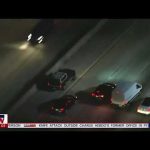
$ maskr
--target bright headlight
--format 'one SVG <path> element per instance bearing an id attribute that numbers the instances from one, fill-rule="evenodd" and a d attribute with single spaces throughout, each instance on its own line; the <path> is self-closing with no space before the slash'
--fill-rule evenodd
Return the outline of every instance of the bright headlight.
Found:
<path id="1" fill-rule="evenodd" d="M 28 36 L 27 42 L 28 41 L 31 39 L 32 35 L 31 32 Z"/>
<path id="2" fill-rule="evenodd" d="M 37 40 L 41 40 L 43 37 L 44 36 L 40 36 L 40 38 L 39 36 Z"/>
<path id="3" fill-rule="evenodd" d="M 38 39 L 38 43 L 41 43 L 42 42 L 44 37 L 43 36 L 39 36 L 41 37 L 38 37 L 37 41 Z"/>

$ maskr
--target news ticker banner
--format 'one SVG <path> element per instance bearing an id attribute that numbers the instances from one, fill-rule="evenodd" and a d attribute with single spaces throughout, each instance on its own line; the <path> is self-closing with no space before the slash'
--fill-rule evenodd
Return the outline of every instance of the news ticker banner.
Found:
<path id="1" fill-rule="evenodd" d="M 148 123 L 9 123 L 8 126 L 8 128 L 150 128 L 150 124 Z"/>
<path id="2" fill-rule="evenodd" d="M 8 114 L 0 114 L 0 128 L 150 128 L 150 123 L 8 123 Z"/>

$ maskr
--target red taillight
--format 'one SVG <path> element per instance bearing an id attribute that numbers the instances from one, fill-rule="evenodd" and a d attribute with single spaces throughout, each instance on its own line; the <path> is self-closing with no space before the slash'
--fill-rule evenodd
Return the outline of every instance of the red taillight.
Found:
<path id="1" fill-rule="evenodd" d="M 112 99 L 112 96 L 110 100 L 111 104 L 112 104 L 113 97 Z"/>
<path id="2" fill-rule="evenodd" d="M 103 98 L 104 96 L 105 95 L 100 95 L 99 97 Z"/>
<path id="3" fill-rule="evenodd" d="M 60 111 L 63 112 L 64 110 L 64 108 L 61 108 Z"/>
<path id="4" fill-rule="evenodd" d="M 95 96 L 96 94 L 95 93 L 91 93 L 91 96 Z"/>
<path id="5" fill-rule="evenodd" d="M 145 109 L 148 111 L 150 111 L 150 108 Z"/>
<path id="6" fill-rule="evenodd" d="M 62 88 L 62 84 L 60 84 L 59 87 Z"/>

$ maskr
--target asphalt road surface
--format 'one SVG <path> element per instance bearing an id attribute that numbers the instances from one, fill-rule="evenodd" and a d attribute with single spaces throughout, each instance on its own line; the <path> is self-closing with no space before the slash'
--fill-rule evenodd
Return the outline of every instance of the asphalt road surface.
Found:
<path id="1" fill-rule="evenodd" d="M 13 103 L 17 94 L 21 92 L 32 82 L 35 77 L 43 71 L 46 67 L 50 67 L 59 57 L 63 53 L 68 50 L 87 32 L 96 25 L 99 20 L 100 19 L 54 19 L 54 27 L 51 34 L 48 39 L 44 45 L 40 45 L 33 47 L 29 46 L 25 49 L 22 49 L 22 45 L 26 44 L 25 42 L 27 39 L 28 34 L 34 26 L 38 23 L 39 19 L 0 19 L 0 65 L 1 74 L 0 75 L 0 113 L 4 113 L 5 108 L 10 107 Z"/>
<path id="2" fill-rule="evenodd" d="M 136 110 L 138 105 L 141 101 L 143 97 L 150 96 L 149 88 L 150 88 L 149 80 L 150 72 L 150 20 L 138 20 L 134 19 L 124 20 L 118 19 L 116 20 L 112 19 L 107 22 L 84 46 L 69 59 L 62 64 L 61 68 L 68 68 L 75 69 L 77 74 L 77 79 L 71 84 L 67 86 L 65 91 L 49 92 L 45 92 L 37 90 L 35 86 L 31 89 L 29 95 L 21 106 L 12 114 L 10 114 L 10 120 L 13 122 L 80 122 L 106 122 L 110 123 L 115 122 L 150 122 L 150 117 L 143 115 L 137 113 Z M 121 80 L 126 81 L 133 81 L 141 83 L 143 85 L 143 89 L 142 94 L 135 99 L 135 103 L 129 106 L 124 109 L 117 109 L 113 107 L 109 104 L 99 105 L 95 105 L 90 103 L 93 99 L 88 95 L 89 91 L 93 89 L 98 85 L 105 82 L 116 82 Z M 77 104 L 72 107 L 65 116 L 52 116 L 48 114 L 39 114 L 37 109 L 41 104 L 52 100 L 66 94 L 72 94 L 77 93 L 82 95 Z"/>

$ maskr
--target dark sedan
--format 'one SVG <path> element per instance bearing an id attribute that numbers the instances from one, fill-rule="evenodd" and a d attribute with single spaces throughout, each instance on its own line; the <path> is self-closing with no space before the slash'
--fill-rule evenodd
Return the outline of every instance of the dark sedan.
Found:
<path id="1" fill-rule="evenodd" d="M 92 93 L 90 93 L 91 96 L 100 99 L 98 100 L 106 101 L 110 101 L 111 99 L 111 95 L 113 90 L 115 89 L 116 85 L 117 84 L 109 83 L 103 83 L 105 84 L 101 84 L 97 87 L 96 88 Z"/>
<path id="2" fill-rule="evenodd" d="M 43 75 L 45 76 L 39 77 L 41 78 L 37 81 L 37 85 L 36 83 L 38 89 L 40 90 L 53 91 L 60 90 L 64 90 L 67 83 L 67 82 L 72 81 L 74 81 L 76 78 L 76 74 L 74 70 L 68 69 L 62 69 L 57 71 L 53 73 L 52 73 L 47 76 Z"/>
<path id="3" fill-rule="evenodd" d="M 34 45 L 39 44 L 45 42 L 53 27 L 53 20 L 51 19 L 44 19 L 40 21 L 28 35 L 27 40 L 31 45 Z"/>
<path id="4" fill-rule="evenodd" d="M 62 97 L 61 98 L 50 101 L 49 103 L 43 104 L 39 107 L 39 111 L 41 112 L 45 112 L 46 113 L 55 115 L 56 114 L 65 114 L 67 110 L 69 110 L 77 101 L 77 97 L 75 96 L 70 95 L 66 95 Z"/>

